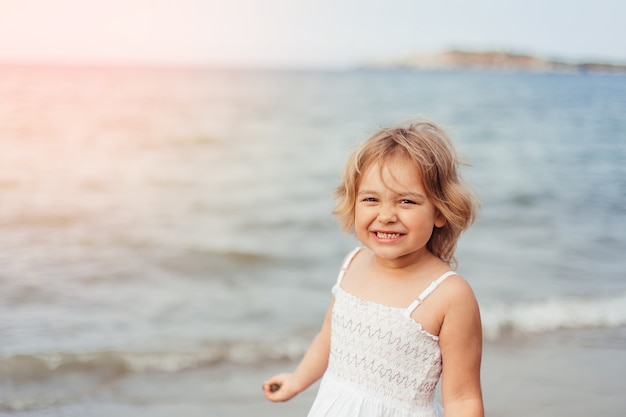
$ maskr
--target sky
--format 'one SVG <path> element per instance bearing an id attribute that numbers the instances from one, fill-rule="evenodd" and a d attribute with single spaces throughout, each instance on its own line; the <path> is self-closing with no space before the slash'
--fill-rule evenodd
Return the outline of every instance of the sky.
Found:
<path id="1" fill-rule="evenodd" d="M 418 53 L 428 53 L 450 48 L 480 50 L 497 49 L 576 61 L 589 60 L 626 63 L 626 2 L 621 0 L 344 0 L 0 0 L 0 62 L 94 64 L 191 65 L 227 67 L 347 67 L 372 61 L 399 58 Z"/>

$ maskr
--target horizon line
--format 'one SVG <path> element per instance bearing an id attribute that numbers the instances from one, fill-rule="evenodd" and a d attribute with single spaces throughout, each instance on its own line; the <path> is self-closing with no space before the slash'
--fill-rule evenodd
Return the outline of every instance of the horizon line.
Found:
<path id="1" fill-rule="evenodd" d="M 382 58 L 367 58 L 359 62 L 345 63 L 298 63 L 294 62 L 272 63 L 226 63 L 218 63 L 207 60 L 143 59 L 107 58 L 103 59 L 93 58 L 68 58 L 0 57 L 0 67 L 94 68 L 106 69 L 180 69 L 211 70 L 218 71 L 346 71 L 366 69 L 380 62 L 399 63 L 403 60 L 411 57 L 442 54 L 456 52 L 474 54 L 496 53 L 512 55 L 523 55 L 543 60 L 559 62 L 575 65 L 593 64 L 626 66 L 626 59 L 607 58 L 573 57 L 567 58 L 554 54 L 548 54 L 536 53 L 518 48 L 491 47 L 491 48 L 451 46 L 428 51 L 424 50 L 408 53 L 401 56 Z"/>

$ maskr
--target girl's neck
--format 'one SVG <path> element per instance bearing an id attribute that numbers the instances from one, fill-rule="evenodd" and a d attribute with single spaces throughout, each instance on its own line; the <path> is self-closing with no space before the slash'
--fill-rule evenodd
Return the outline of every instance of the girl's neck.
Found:
<path id="1" fill-rule="evenodd" d="M 423 251 L 392 259 L 386 259 L 376 256 L 372 251 L 371 256 L 371 266 L 373 270 L 377 270 L 388 275 L 394 275 L 399 277 L 408 274 L 414 275 L 420 271 L 424 271 L 439 267 L 444 263 L 429 251 Z"/>

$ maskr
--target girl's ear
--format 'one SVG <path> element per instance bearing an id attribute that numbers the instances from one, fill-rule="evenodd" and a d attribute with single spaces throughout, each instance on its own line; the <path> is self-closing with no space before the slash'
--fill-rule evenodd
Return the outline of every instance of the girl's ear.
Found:
<path id="1" fill-rule="evenodd" d="M 439 210 L 437 210 L 435 220 L 435 224 L 434 222 L 435 227 L 439 228 L 443 227 L 446 223 L 446 219 L 443 215 Z"/>

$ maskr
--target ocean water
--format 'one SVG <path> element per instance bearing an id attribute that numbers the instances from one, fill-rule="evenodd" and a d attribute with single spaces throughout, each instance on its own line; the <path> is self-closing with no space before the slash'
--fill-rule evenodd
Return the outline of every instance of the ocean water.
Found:
<path id="1" fill-rule="evenodd" d="M 302 354 L 322 320 L 341 259 L 357 242 L 340 231 L 332 215 L 332 193 L 348 151 L 380 127 L 422 116 L 444 125 L 468 165 L 462 171 L 483 202 L 479 220 L 461 239 L 457 254 L 460 272 L 472 283 L 481 306 L 485 337 L 485 403 L 492 415 L 525 415 L 527 404 L 507 400 L 520 397 L 502 389 L 502 373 L 520 371 L 520 357 L 543 364 L 521 389 L 537 399 L 548 390 L 536 382 L 563 375 L 553 388 L 562 393 L 540 403 L 534 415 L 554 415 L 554 402 L 563 411 L 578 399 L 576 389 L 605 406 L 605 415 L 619 415 L 624 408 L 622 371 L 626 370 L 626 118 L 626 77 L 605 75 L 395 71 L 263 72 L 160 69 L 0 67 L 0 415 L 214 415 L 304 415 L 308 406 L 303 403 L 280 409 L 260 408 L 260 381 L 268 367 L 291 366 Z M 582 389 L 568 386 L 569 379 L 579 379 Z"/>

